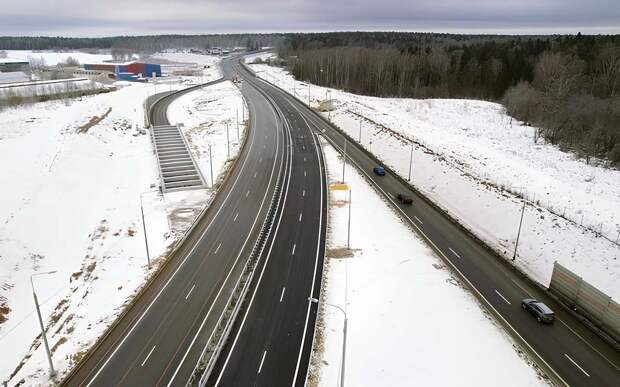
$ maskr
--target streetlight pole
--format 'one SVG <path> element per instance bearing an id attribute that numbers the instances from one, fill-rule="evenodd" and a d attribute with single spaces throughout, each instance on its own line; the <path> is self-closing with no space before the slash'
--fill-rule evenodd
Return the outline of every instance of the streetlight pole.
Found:
<path id="1" fill-rule="evenodd" d="M 525 207 L 526 203 L 527 202 L 523 201 L 523 205 L 521 214 L 518 232 L 517 238 L 516 240 L 514 252 L 512 260 L 515 261 L 517 253 L 517 251 L 520 235 L 522 225 L 524 214 Z"/>
<path id="2" fill-rule="evenodd" d="M 411 181 L 412 163 L 413 148 L 413 144 L 411 144 L 410 157 L 409 171 L 408 175 L 408 179 L 409 183 Z"/>
<path id="3" fill-rule="evenodd" d="M 209 144 L 209 149 L 210 167 L 210 172 L 211 188 L 213 188 L 213 170 L 212 153 L 212 146 L 213 145 Z"/>
<path id="4" fill-rule="evenodd" d="M 349 187 L 349 208 L 348 219 L 347 238 L 347 249 L 351 248 L 350 247 L 350 235 L 351 221 L 351 217 L 352 193 L 351 187 Z"/>
<path id="5" fill-rule="evenodd" d="M 359 130 L 358 141 L 361 145 L 361 139 L 362 125 L 362 121 L 360 118 L 359 125 Z"/>
<path id="6" fill-rule="evenodd" d="M 47 339 L 44 325 L 41 314 L 37 296 L 35 290 L 33 282 L 33 276 L 46 275 L 56 273 L 56 270 L 47 272 L 31 274 L 30 278 L 31 286 L 36 309 L 41 330 L 41 334 L 44 344 L 49 365 L 50 371 L 50 377 L 54 377 L 56 375 L 56 371 L 54 369 L 50 351 Z"/>
<path id="7" fill-rule="evenodd" d="M 310 83 L 308 81 L 308 106 L 309 108 L 311 104 L 310 100 L 311 101 L 310 87 Z"/>
<path id="8" fill-rule="evenodd" d="M 345 311 L 342 307 L 328 303 L 324 303 L 327 305 L 337 309 L 342 313 L 344 317 L 343 332 L 343 343 L 341 363 L 340 376 L 340 380 L 339 387 L 345 387 L 346 353 L 347 331 L 348 320 L 347 315 Z M 310 302 L 318 304 L 319 300 L 315 298 L 309 297 L 308 299 Z"/>
<path id="9" fill-rule="evenodd" d="M 227 121 L 226 125 L 226 129 L 227 147 L 227 159 L 230 159 L 230 150 L 229 133 L 229 125 Z"/>
<path id="10" fill-rule="evenodd" d="M 347 142 L 345 137 L 343 156 L 343 168 L 342 179 L 342 183 L 346 182 L 345 181 L 345 175 L 346 157 L 346 152 Z"/>
<path id="11" fill-rule="evenodd" d="M 149 269 L 151 268 L 150 255 L 148 244 L 148 240 L 147 235 L 145 221 L 142 196 L 144 192 L 143 191 L 140 195 L 141 214 L 143 226 L 143 232 L 144 236 L 145 244 L 147 259 L 147 264 Z"/>

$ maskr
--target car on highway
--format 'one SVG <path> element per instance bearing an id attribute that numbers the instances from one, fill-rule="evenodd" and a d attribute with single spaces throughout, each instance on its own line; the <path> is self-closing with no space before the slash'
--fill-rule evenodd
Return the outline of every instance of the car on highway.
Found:
<path id="1" fill-rule="evenodd" d="M 377 166 L 373 168 L 373 173 L 379 176 L 383 176 L 385 175 L 385 171 L 384 167 L 378 166 Z"/>
<path id="2" fill-rule="evenodd" d="M 407 205 L 411 205 L 413 201 L 412 197 L 402 193 L 398 193 L 397 195 L 397 199 L 403 204 Z"/>
<path id="3" fill-rule="evenodd" d="M 551 323 L 555 320 L 555 316 L 553 311 L 545 304 L 535 299 L 523 299 L 521 303 L 522 308 L 530 313 L 536 317 L 537 321 L 543 323 Z"/>

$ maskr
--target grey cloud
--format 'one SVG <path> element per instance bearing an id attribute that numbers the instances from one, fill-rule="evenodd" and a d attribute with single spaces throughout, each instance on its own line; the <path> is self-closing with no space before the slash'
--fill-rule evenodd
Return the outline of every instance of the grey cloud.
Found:
<path id="1" fill-rule="evenodd" d="M 3 0 L 0 6 L 0 35 L 61 35 L 94 36 L 125 34 L 248 32 L 355 30 L 388 30 L 502 33 L 548 33 L 563 32 L 620 33 L 620 1 L 614 0 L 403 0 L 282 0 L 104 0 Z"/>

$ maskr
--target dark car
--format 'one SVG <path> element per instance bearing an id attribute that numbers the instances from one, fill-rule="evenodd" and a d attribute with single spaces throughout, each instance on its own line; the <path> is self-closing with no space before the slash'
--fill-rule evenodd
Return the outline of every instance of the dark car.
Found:
<path id="1" fill-rule="evenodd" d="M 383 167 L 379 166 L 373 168 L 373 173 L 374 173 L 379 176 L 384 176 L 385 174 L 385 169 Z"/>
<path id="2" fill-rule="evenodd" d="M 545 323 L 553 323 L 555 317 L 554 313 L 548 306 L 541 302 L 535 299 L 523 299 L 521 303 L 522 308 L 530 313 L 535 316 L 538 322 Z"/>
<path id="3" fill-rule="evenodd" d="M 398 193 L 400 194 L 397 194 L 397 198 L 402 204 L 411 205 L 413 201 L 412 197 L 402 193 Z"/>

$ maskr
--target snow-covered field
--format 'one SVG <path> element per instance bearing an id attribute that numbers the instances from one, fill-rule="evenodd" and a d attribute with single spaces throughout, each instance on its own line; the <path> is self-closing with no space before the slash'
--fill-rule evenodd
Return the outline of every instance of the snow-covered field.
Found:
<path id="1" fill-rule="evenodd" d="M 202 174 L 209 185 L 211 177 L 210 172 L 210 151 L 209 146 L 211 146 L 213 166 L 214 171 L 221 171 L 227 168 L 229 163 L 237 154 L 245 136 L 245 124 L 242 120 L 245 115 L 247 119 L 247 110 L 241 92 L 231 81 L 225 81 L 187 94 L 175 100 L 169 107 L 168 116 L 170 123 L 183 123 L 183 131 L 193 152 Z M 230 145 L 230 158 L 228 154 L 227 138 L 227 126 Z M 214 173 L 213 183 L 217 183 L 217 177 L 218 173 Z"/>
<path id="2" fill-rule="evenodd" d="M 277 56 L 272 52 L 261 52 L 257 53 L 251 54 L 244 56 L 243 60 L 244 59 L 245 63 L 251 64 L 252 63 L 257 59 L 264 61 L 270 58 L 274 58 Z"/>
<path id="3" fill-rule="evenodd" d="M 42 50 L 44 51 L 20 50 L 4 50 L 7 54 L 7 59 L 21 61 L 28 61 L 32 58 L 38 60 L 42 58 L 46 66 L 54 66 L 65 61 L 70 57 L 79 61 L 80 64 L 91 63 L 102 63 L 105 61 L 111 61 L 113 56 L 108 52 L 104 52 L 96 54 L 89 53 L 78 51 L 71 51 L 61 52 Z"/>
<path id="4" fill-rule="evenodd" d="M 337 386 L 341 361 L 343 314 L 328 303 L 345 308 L 348 319 L 345 377 L 347 385 L 356 386 L 524 386 L 547 385 L 526 357 L 518 352 L 513 341 L 468 291 L 464 289 L 425 242 L 408 228 L 360 175 L 348 165 L 347 182 L 355 194 L 351 209 L 351 257 L 340 258 L 346 247 L 348 208 L 348 192 L 332 191 L 330 195 L 328 254 L 319 326 L 319 337 L 315 344 L 310 385 Z M 342 160 L 334 148 L 323 142 L 330 182 L 338 182 Z M 428 310 L 432 310 L 432 319 L 426 316 Z"/>
<path id="5" fill-rule="evenodd" d="M 0 362 L 0 380 L 14 384 L 23 379 L 27 385 L 48 384 L 47 365 L 40 340 L 29 280 L 30 274 L 57 271 L 53 274 L 34 277 L 55 366 L 62 377 L 122 310 L 164 258 L 164 253 L 185 231 L 214 193 L 209 189 L 170 192 L 163 196 L 157 192 L 158 172 L 150 138 L 138 130 L 143 121 L 142 101 L 158 86 L 135 83 L 114 92 L 65 102 L 53 101 L 3 111 L 0 115 L 0 163 L 5 166 L 0 174 L 4 189 L 0 193 L 0 301 L 6 322 L 0 324 L 0 346 L 13 349 L 3 352 Z M 218 155 L 226 155 L 226 142 L 222 140 L 221 123 L 236 121 L 235 109 L 243 104 L 240 93 L 230 84 L 224 84 L 214 91 L 197 91 L 186 96 L 191 103 L 182 108 L 190 110 L 195 100 L 201 111 L 190 119 L 177 111 L 170 112 L 178 121 L 188 119 L 184 130 L 190 130 L 198 122 L 210 130 L 197 131 L 191 136 L 192 150 L 203 168 L 205 146 L 213 144 L 215 178 L 224 171 L 225 163 Z M 144 208 L 152 267 L 148 270 L 140 208 L 141 200 Z"/>
<path id="6" fill-rule="evenodd" d="M 298 82 L 282 69 L 265 65 L 250 65 L 260 76 L 277 84 L 307 103 L 309 90 L 313 108 L 329 98 L 333 104 L 333 110 L 323 114 L 363 145 L 404 177 L 408 178 L 410 159 L 412 154 L 412 183 L 434 201 L 508 259 L 512 259 L 523 202 L 518 196 L 526 197 L 523 225 L 515 265 L 544 286 L 549 283 L 554 260 L 560 262 L 615 299 L 620 299 L 620 246 L 613 242 L 620 237 L 620 172 L 589 165 L 550 145 L 534 142 L 534 128 L 525 126 L 505 114 L 501 106 L 490 102 L 467 100 L 423 100 L 367 97 Z M 585 227 L 601 230 L 603 237 Z"/>

